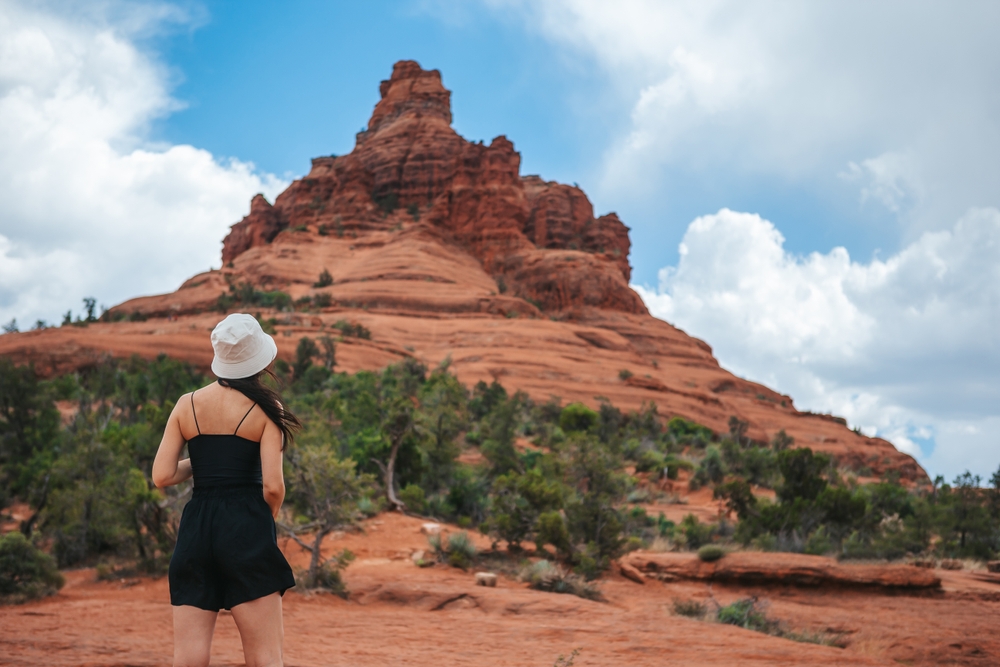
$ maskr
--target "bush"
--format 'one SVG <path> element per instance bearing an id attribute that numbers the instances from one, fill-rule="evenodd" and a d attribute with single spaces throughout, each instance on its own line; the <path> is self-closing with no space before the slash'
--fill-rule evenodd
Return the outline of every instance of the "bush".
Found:
<path id="1" fill-rule="evenodd" d="M 359 499 L 357 504 L 358 510 L 361 514 L 368 518 L 374 517 L 384 509 L 384 500 L 380 497 L 373 500 L 371 497 L 363 497 Z"/>
<path id="2" fill-rule="evenodd" d="M 536 548 L 540 551 L 549 543 L 562 555 L 567 557 L 572 551 L 570 537 L 564 519 L 559 511 L 553 510 L 539 515 L 536 525 L 536 534 L 535 538 Z"/>
<path id="3" fill-rule="evenodd" d="M 769 619 L 764 610 L 764 605 L 755 597 L 748 597 L 736 601 L 719 609 L 717 613 L 717 620 L 721 623 L 734 625 L 747 629 L 770 634 L 778 634 L 779 624 L 775 621 Z"/>
<path id="4" fill-rule="evenodd" d="M 426 505 L 426 495 L 424 489 L 416 484 L 410 483 L 401 490 L 399 494 L 399 498 L 406 506 L 408 510 L 419 514 L 424 512 Z"/>
<path id="5" fill-rule="evenodd" d="M 222 293 L 217 300 L 217 309 L 221 312 L 226 312 L 238 305 L 245 306 L 257 306 L 275 309 L 281 311 L 289 309 L 293 302 L 290 295 L 281 291 L 259 291 L 252 284 L 244 282 L 237 284 L 230 284 L 230 290 L 229 294 Z"/>
<path id="6" fill-rule="evenodd" d="M 527 582 L 532 589 L 563 594 L 571 594 L 588 600 L 602 600 L 603 596 L 597 587 L 587 582 L 580 576 L 573 574 L 546 560 L 541 560 L 530 565 L 522 571 L 521 580 Z"/>
<path id="7" fill-rule="evenodd" d="M 328 270 L 325 267 L 320 274 L 317 282 L 313 284 L 313 287 L 320 288 L 332 285 L 334 281 L 332 276 Z"/>
<path id="8" fill-rule="evenodd" d="M 628 369 L 621 369 L 618 374 L 619 379 L 624 381 L 629 379 L 629 378 L 633 377 L 633 372 Z"/>
<path id="9" fill-rule="evenodd" d="M 688 549 L 698 549 L 710 541 L 713 533 L 713 525 L 700 523 L 697 517 L 693 514 L 688 514 L 683 519 L 680 526 L 685 538 Z"/>
<path id="10" fill-rule="evenodd" d="M 726 473 L 726 468 L 720 450 L 713 446 L 709 446 L 706 451 L 706 454 L 696 470 L 695 477 L 702 485 L 709 483 L 717 484 L 721 483 L 724 478 Z"/>
<path id="11" fill-rule="evenodd" d="M 64 585 L 64 578 L 58 570 L 54 559 L 31 544 L 21 532 L 12 532 L 0 538 L 0 603 L 18 603 L 54 594 Z"/>
<path id="12" fill-rule="evenodd" d="M 640 454 L 636 462 L 635 469 L 636 472 L 661 472 L 665 467 L 665 458 L 661 453 L 655 450 L 646 450 Z"/>
<path id="13" fill-rule="evenodd" d="M 342 572 L 355 557 L 351 551 L 344 549 L 321 565 L 311 580 L 307 569 L 299 572 L 295 582 L 298 587 L 314 590 L 324 590 L 332 593 L 344 599 L 348 599 L 349 594 L 342 576 Z"/>
<path id="14" fill-rule="evenodd" d="M 588 431 L 597 424 L 599 415 L 582 403 L 572 403 L 564 408 L 561 413 L 559 419 L 559 426 L 566 433 L 581 431 Z"/>
<path id="15" fill-rule="evenodd" d="M 464 570 L 471 565 L 476 558 L 478 551 L 468 533 L 463 530 L 462 532 L 453 534 L 448 536 L 448 563 Z"/>
<path id="16" fill-rule="evenodd" d="M 718 545 L 706 544 L 698 549 L 697 555 L 700 560 L 706 562 L 713 562 L 722 558 L 726 553 L 724 549 Z"/>
<path id="17" fill-rule="evenodd" d="M 674 614 L 691 618 L 702 619 L 708 614 L 707 604 L 693 600 L 683 600 L 675 598 L 673 601 L 673 610 Z"/>
<path id="18" fill-rule="evenodd" d="M 371 339 L 371 331 L 359 323 L 351 323 L 344 319 L 336 321 L 333 325 L 334 328 L 339 330 L 343 336 L 355 337 L 365 339 Z"/>
<path id="19" fill-rule="evenodd" d="M 468 569 L 474 562 L 478 552 L 467 532 L 463 531 L 448 536 L 446 547 L 439 534 L 428 537 L 428 541 L 438 560 L 463 569 Z"/>

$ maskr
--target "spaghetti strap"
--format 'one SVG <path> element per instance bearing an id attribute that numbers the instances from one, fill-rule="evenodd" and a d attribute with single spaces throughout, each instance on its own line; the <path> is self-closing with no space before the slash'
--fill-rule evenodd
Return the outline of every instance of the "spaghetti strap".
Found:
<path id="1" fill-rule="evenodd" d="M 247 412 L 241 420 L 237 426 L 234 432 L 234 436 L 237 434 L 239 429 L 243 422 L 250 413 L 256 407 L 256 403 L 254 403 Z"/>
<path id="2" fill-rule="evenodd" d="M 195 391 L 190 394 L 190 400 L 192 409 L 192 413 L 196 426 L 199 435 L 201 435 L 200 427 L 198 423 L 194 404 L 193 399 Z"/>

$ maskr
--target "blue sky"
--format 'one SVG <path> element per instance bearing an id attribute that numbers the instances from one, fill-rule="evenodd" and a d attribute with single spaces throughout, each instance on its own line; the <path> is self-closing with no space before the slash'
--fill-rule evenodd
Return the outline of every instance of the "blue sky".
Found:
<path id="1" fill-rule="evenodd" d="M 258 191 L 272 198 L 308 170 L 310 157 L 349 151 L 396 59 L 411 59 L 440 70 L 452 96 L 455 129 L 472 141 L 506 134 L 522 154 L 522 172 L 583 186 L 599 213 L 615 210 L 632 230 L 633 285 L 654 314 L 709 342 L 725 368 L 793 395 L 799 408 L 832 412 L 914 454 L 929 471 L 951 476 L 967 468 L 987 476 L 1000 462 L 1000 313 L 1000 50 L 995 47 L 1000 5 L 994 2 L 941 3 L 922 0 L 780 3 L 763 0 L 408 0 L 373 2 L 48 1 L 0 0 L 0 290 L 0 322 L 55 321 L 89 295 L 110 306 L 136 295 L 173 291 L 185 278 L 219 263 L 221 240 Z"/>
<path id="2" fill-rule="evenodd" d="M 655 285 L 658 268 L 676 260 L 676 247 L 687 224 L 698 215 L 725 207 L 756 212 L 770 219 L 811 221 L 785 227 L 788 249 L 797 253 L 844 244 L 853 254 L 868 258 L 876 249 L 892 252 L 899 241 L 883 210 L 859 205 L 855 189 L 840 183 L 834 175 L 820 183 L 720 172 L 717 165 L 674 168 L 655 184 L 656 193 L 642 198 L 603 194 L 597 186 L 604 154 L 613 138 L 628 131 L 630 99 L 608 93 L 613 84 L 591 56 L 568 53 L 512 18 L 504 9 L 467 3 L 461 11 L 405 0 L 362 3 L 297 2 L 284 4 L 211 2 L 195 7 L 193 22 L 158 35 L 151 42 L 176 83 L 172 95 L 186 107 L 156 122 L 150 137 L 202 147 L 219 156 L 231 156 L 254 163 L 261 170 L 288 177 L 302 176 L 309 168 L 308 159 L 322 154 L 348 152 L 378 99 L 377 85 L 398 59 L 415 59 L 425 67 L 439 69 L 453 94 L 454 128 L 471 141 L 506 134 L 522 153 L 524 173 L 537 173 L 550 180 L 579 184 L 590 194 L 600 212 L 617 211 L 633 229 L 635 281 Z"/>

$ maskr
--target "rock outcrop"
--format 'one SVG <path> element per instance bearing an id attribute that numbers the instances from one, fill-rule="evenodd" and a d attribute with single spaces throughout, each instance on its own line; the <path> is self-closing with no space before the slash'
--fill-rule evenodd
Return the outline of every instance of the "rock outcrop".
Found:
<path id="1" fill-rule="evenodd" d="M 464 140 L 451 126 L 450 92 L 442 85 L 440 74 L 403 60 L 380 86 L 381 99 L 349 155 L 314 158 L 309 174 L 291 184 L 271 205 L 260 195 L 253 198 L 249 215 L 233 226 L 224 243 L 222 268 L 194 276 L 173 293 L 134 299 L 112 308 L 106 322 L 0 336 L 0 352 L 50 375 L 93 364 L 105 354 L 154 356 L 161 351 L 207 369 L 212 355 L 207 336 L 225 308 L 274 317 L 280 356 L 290 359 L 301 336 L 326 335 L 339 319 L 361 323 L 372 332 L 372 340 L 344 337 L 336 354 L 340 370 L 375 369 L 411 356 L 433 366 L 450 357 L 452 371 L 467 384 L 495 379 L 544 401 L 554 396 L 595 405 L 606 399 L 627 411 L 655 403 L 661 416 L 681 415 L 724 433 L 732 415 L 748 421 L 750 438 L 765 441 L 782 429 L 800 445 L 833 454 L 844 465 L 876 474 L 895 469 L 904 480 L 927 479 L 915 461 L 886 442 L 850 431 L 842 419 L 796 411 L 791 398 L 722 370 L 707 344 L 650 315 L 629 285 L 629 231 L 613 212 L 598 216 L 582 189 L 520 174 L 520 155 L 503 135 L 486 144 Z M 296 304 L 280 311 L 257 298 L 262 292 L 285 291 Z M 324 270 L 332 275 L 332 284 L 317 281 Z"/>
<path id="2" fill-rule="evenodd" d="M 358 133 L 356 147 L 349 155 L 314 159 L 310 173 L 290 186 L 270 208 L 260 196 L 254 198 L 249 216 L 235 226 L 224 242 L 223 262 L 227 264 L 252 248 L 270 245 L 281 229 L 304 229 L 316 234 L 353 234 L 393 229 L 406 220 L 421 221 L 479 259 L 485 271 L 514 296 L 527 299 L 544 311 L 568 311 L 582 305 L 645 314 L 645 306 L 628 285 L 630 275 L 628 230 L 614 213 L 595 218 L 592 204 L 581 189 L 519 174 L 520 156 L 505 136 L 496 137 L 488 146 L 463 139 L 451 128 L 450 93 L 443 87 L 439 72 L 422 70 L 413 60 L 396 63 L 391 78 L 380 85 L 381 96 L 365 131 Z"/>
<path id="3" fill-rule="evenodd" d="M 634 552 L 623 559 L 622 568 L 629 567 L 664 581 L 673 581 L 678 579 L 699 580 L 766 586 L 782 585 L 805 586 L 833 586 L 851 588 L 878 588 L 904 590 L 933 589 L 941 587 L 941 579 L 929 570 L 902 564 L 841 564 L 831 558 L 791 553 L 735 552 L 713 562 L 703 562 L 697 556 L 687 553 L 656 553 Z"/>

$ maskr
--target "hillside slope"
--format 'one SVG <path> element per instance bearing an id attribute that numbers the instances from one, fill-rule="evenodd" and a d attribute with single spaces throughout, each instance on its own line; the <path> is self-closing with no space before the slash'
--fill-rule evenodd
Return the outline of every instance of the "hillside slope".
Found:
<path id="1" fill-rule="evenodd" d="M 797 411 L 790 397 L 734 376 L 720 367 L 707 344 L 650 315 L 629 285 L 629 231 L 613 212 L 598 217 L 582 189 L 519 174 L 520 156 L 505 136 L 487 144 L 466 141 L 451 128 L 450 94 L 437 71 L 426 71 L 413 61 L 400 61 L 381 85 L 381 99 L 350 155 L 314 158 L 309 175 L 292 183 L 271 205 L 260 194 L 252 200 L 249 214 L 234 226 L 222 245 L 223 268 L 194 276 L 173 293 L 130 300 L 111 309 L 104 322 L 0 336 L 0 354 L 33 364 L 45 375 L 87 366 L 106 354 L 154 356 L 162 351 L 207 369 L 212 356 L 207 334 L 220 318 L 220 295 L 227 295 L 226 308 L 275 317 L 280 356 L 290 360 L 300 337 L 340 333 L 332 326 L 342 319 L 369 328 L 372 338 L 343 337 L 336 351 L 340 370 L 374 369 L 410 356 L 432 366 L 450 357 L 452 370 L 466 383 L 496 379 L 510 389 L 522 389 L 541 401 L 553 396 L 595 405 L 603 398 L 626 410 L 654 401 L 662 415 L 680 415 L 724 432 L 732 415 L 750 422 L 749 437 L 766 441 L 782 428 L 800 445 L 835 454 L 843 464 L 877 473 L 892 469 L 911 480 L 927 478 L 917 463 L 887 442 L 850 431 L 842 419 Z M 280 290 L 299 303 L 293 311 L 261 306 L 261 293 Z M 323 271 L 331 273 L 332 283 L 320 286 Z"/>

